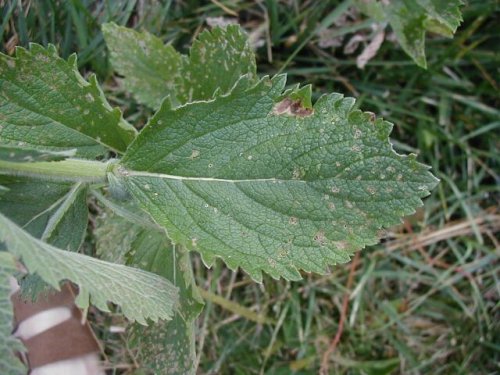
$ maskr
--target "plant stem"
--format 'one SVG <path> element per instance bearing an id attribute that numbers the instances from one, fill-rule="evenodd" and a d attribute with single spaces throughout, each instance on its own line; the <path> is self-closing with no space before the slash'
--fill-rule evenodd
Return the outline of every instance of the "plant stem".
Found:
<path id="1" fill-rule="evenodd" d="M 66 159 L 61 161 L 45 162 L 12 162 L 0 160 L 0 175 L 5 175 L 31 177 L 46 180 L 56 180 L 72 182 L 93 182 L 91 183 L 105 182 L 107 177 L 107 172 L 111 170 L 113 163 L 76 159 Z"/>

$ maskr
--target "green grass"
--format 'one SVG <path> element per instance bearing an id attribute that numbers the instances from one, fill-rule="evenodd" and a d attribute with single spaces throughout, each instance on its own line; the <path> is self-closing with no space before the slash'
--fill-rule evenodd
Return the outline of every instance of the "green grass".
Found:
<path id="1" fill-rule="evenodd" d="M 259 325 L 209 301 L 199 320 L 198 344 L 201 349 L 201 374 L 317 374 L 322 355 L 337 332 L 344 295 L 350 296 L 343 334 L 329 362 L 330 374 L 494 374 L 500 372 L 499 193 L 500 98 L 498 94 L 500 61 L 498 24 L 500 8 L 496 1 L 470 0 L 464 8 L 464 21 L 453 40 L 432 36 L 427 39 L 428 70 L 419 69 L 393 42 L 385 41 L 376 57 L 362 70 L 356 69 L 355 56 L 343 54 L 342 48 L 355 33 L 371 33 L 367 19 L 356 14 L 339 24 L 350 1 L 218 1 L 78 1 L 47 1 L 5 1 L 2 10 L 1 36 L 4 50 L 11 53 L 15 44 L 25 45 L 30 41 L 56 44 L 64 56 L 78 51 L 80 67 L 85 71 L 96 71 L 115 104 L 123 108 L 130 121 L 143 123 L 149 113 L 122 91 L 109 66 L 99 24 L 111 20 L 130 27 L 146 29 L 185 50 L 195 34 L 205 27 L 207 17 L 238 17 L 243 26 L 259 40 L 258 59 L 261 74 L 289 73 L 291 82 L 313 83 L 315 97 L 334 91 L 357 97 L 359 106 L 384 117 L 395 124 L 392 136 L 396 150 L 403 152 L 417 152 L 421 161 L 431 165 L 441 182 L 420 211 L 400 226 L 387 231 L 383 243 L 361 252 L 351 288 L 345 289 L 351 264 L 334 267 L 327 276 L 304 274 L 304 281 L 291 283 L 267 278 L 262 286 L 254 283 L 241 272 L 233 273 L 221 264 L 208 271 L 195 255 L 193 259 L 199 286 L 272 319 L 272 324 Z M 125 323 L 113 316 L 95 315 L 96 334 L 103 340 L 110 373 L 132 373 L 134 352 L 123 348 L 124 336 L 109 333 L 109 325 Z M 330 29 L 331 37 L 343 37 L 342 45 L 336 49 L 319 47 L 320 33 Z"/>

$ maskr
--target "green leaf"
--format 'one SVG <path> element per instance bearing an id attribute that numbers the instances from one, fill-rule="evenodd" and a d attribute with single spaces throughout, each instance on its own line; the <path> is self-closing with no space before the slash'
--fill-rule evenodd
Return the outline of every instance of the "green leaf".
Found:
<path id="1" fill-rule="evenodd" d="M 123 120 L 119 109 L 110 107 L 97 83 L 95 75 L 91 75 L 88 83 L 77 71 L 76 56 L 72 55 L 67 61 L 58 57 L 55 47 L 50 45 L 47 49 L 32 43 L 30 49 L 16 48 L 16 58 L 0 54 L 0 144 L 8 146 L 19 146 L 42 150 L 64 151 L 75 148 L 78 156 L 91 158 L 105 153 L 107 148 L 122 153 L 134 137 L 136 132 L 134 128 Z"/>
<path id="2" fill-rule="evenodd" d="M 125 264 L 127 253 L 131 251 L 133 242 L 142 228 L 130 221 L 126 220 L 109 210 L 105 210 L 97 219 L 97 225 L 94 231 L 96 239 L 96 255 L 101 259 L 114 263 Z"/>
<path id="3" fill-rule="evenodd" d="M 243 30 L 237 25 L 229 25 L 225 28 L 216 27 L 210 31 L 203 31 L 194 42 L 190 50 L 189 59 L 184 59 L 183 70 L 176 80 L 177 88 L 177 100 L 182 104 L 193 101 L 211 99 L 216 93 L 225 94 L 230 91 L 242 75 L 247 75 L 248 79 L 256 80 L 256 66 L 254 53 Z"/>
<path id="4" fill-rule="evenodd" d="M 134 95 L 137 101 L 152 108 L 159 108 L 164 97 L 174 93 L 175 75 L 180 74 L 182 62 L 182 57 L 171 45 L 164 45 L 162 40 L 147 32 L 140 32 L 111 23 L 104 23 L 101 28 L 110 54 L 111 63 L 118 74 L 124 76 L 123 83 L 125 88 Z"/>
<path id="5" fill-rule="evenodd" d="M 145 327 L 135 325 L 132 332 L 132 336 L 139 346 L 140 350 L 140 360 L 142 367 L 149 369 L 154 373 L 187 375 L 196 373 L 195 364 L 196 360 L 195 339 L 195 321 L 202 309 L 203 303 L 195 284 L 188 252 L 180 247 L 173 247 L 164 233 L 147 230 L 139 234 L 132 247 L 133 251 L 129 260 L 130 264 L 134 264 L 142 268 L 156 273 L 168 279 L 175 285 L 179 287 L 180 299 L 180 304 L 172 320 L 168 322 L 163 322 Z"/>
<path id="6" fill-rule="evenodd" d="M 425 35 L 426 31 L 425 27 L 427 19 L 425 11 L 413 2 L 408 3 L 397 1 L 389 6 L 384 7 L 387 18 L 395 34 L 398 41 L 405 52 L 421 67 L 426 68 L 427 66 L 425 54 Z"/>
<path id="7" fill-rule="evenodd" d="M 169 237 L 176 243 L 201 253 L 206 264 L 210 265 L 220 256 L 232 270 L 240 266 L 256 280 L 261 280 L 261 270 L 276 278 L 300 279 L 299 269 L 323 274 L 327 265 L 348 261 L 355 250 L 377 243 L 380 228 L 400 223 L 402 216 L 413 213 L 437 182 L 425 166 L 415 162 L 415 156 L 401 156 L 394 152 L 388 138 L 392 125 L 367 113 L 353 109 L 354 100 L 335 93 L 321 97 L 312 110 L 306 111 L 289 98 L 283 98 L 286 76 L 278 76 L 272 79 L 265 78 L 251 88 L 243 81 L 229 94 L 207 102 L 192 103 L 172 110 L 166 102 L 131 145 L 124 157 L 122 167 L 115 170 L 124 185 L 156 222 L 167 229 Z"/>
<path id="8" fill-rule="evenodd" d="M 23 375 L 27 373 L 27 369 L 19 360 L 14 352 L 22 352 L 25 350 L 21 342 L 12 336 L 13 328 L 13 314 L 12 305 L 10 297 L 10 286 L 9 278 L 14 276 L 17 271 L 14 257 L 10 254 L 0 250 L 0 369 L 2 369 L 2 374 L 9 375 Z"/>
<path id="9" fill-rule="evenodd" d="M 247 75 L 255 80 L 256 74 L 256 66 L 254 54 L 243 31 L 239 26 L 231 25 L 224 28 L 215 28 L 210 31 L 204 31 L 194 42 L 190 50 L 189 57 L 177 53 L 171 45 L 164 45 L 160 39 L 146 32 L 139 32 L 111 23 L 106 23 L 102 27 L 106 42 L 110 51 L 111 62 L 118 73 L 124 76 L 124 84 L 126 89 L 133 93 L 139 102 L 155 109 L 159 108 L 162 101 L 166 96 L 170 96 L 170 100 L 176 105 L 197 100 L 204 100 L 212 98 L 216 92 L 220 94 L 227 93 L 242 75 Z"/>
<path id="10" fill-rule="evenodd" d="M 356 0 L 356 4 L 362 12 L 380 22 L 388 22 L 391 26 L 399 43 L 405 52 L 414 60 L 416 64 L 424 68 L 427 66 L 425 55 L 425 36 L 427 31 L 429 31 L 443 35 L 447 37 L 452 37 L 462 20 L 460 10 L 460 6 L 464 3 L 460 0 L 419 0 L 383 1 L 374 1 Z"/>
<path id="11" fill-rule="evenodd" d="M 41 238 L 44 241 L 49 243 L 54 246 L 64 250 L 77 251 L 82 243 L 84 239 L 86 231 L 88 219 L 88 211 L 86 201 L 87 193 L 87 189 L 85 185 L 81 183 L 75 183 L 72 187 L 61 204 L 53 213 L 48 221 Z"/>
<path id="12" fill-rule="evenodd" d="M 162 277 L 134 268 L 106 262 L 83 255 L 58 249 L 33 237 L 0 213 L 0 240 L 6 244 L 8 251 L 21 259 L 30 273 L 37 273 L 46 283 L 59 290 L 59 283 L 63 280 L 70 280 L 79 286 L 79 293 L 77 301 L 80 307 L 87 308 L 90 297 L 94 305 L 104 311 L 108 311 L 107 301 L 120 305 L 125 316 L 142 324 L 146 324 L 146 320 L 170 319 L 173 314 L 173 308 L 178 298 L 177 288 Z"/>
<path id="13" fill-rule="evenodd" d="M 69 150 L 56 152 L 44 151 L 40 151 L 35 149 L 18 147 L 19 146 L 13 147 L 4 146 L 0 144 L 0 160 L 4 160 L 14 162 L 24 162 L 47 161 L 54 161 L 63 160 L 69 157 L 75 156 L 76 152 L 76 149 Z"/>
<path id="14" fill-rule="evenodd" d="M 36 237 L 41 237 L 51 214 L 62 201 L 71 188 L 71 184 L 62 182 L 50 181 L 42 181 L 26 177 L 0 176 L 0 182 L 4 187 L 8 189 L 0 198 L 0 210 L 16 223 L 23 227 Z M 42 195 L 45 199 L 39 199 Z"/>
<path id="15" fill-rule="evenodd" d="M 195 320 L 202 308 L 203 304 L 194 281 L 188 252 L 179 247 L 174 248 L 165 234 L 164 230 L 159 227 L 152 229 L 149 224 L 145 227 L 139 226 L 130 213 L 123 214 L 122 210 L 118 215 L 107 210 L 99 220 L 100 224 L 95 232 L 97 240 L 97 250 L 102 258 L 118 262 L 127 261 L 127 264 L 152 272 L 166 278 L 179 288 L 180 303 L 172 320 L 167 322 L 161 322 L 144 327 L 136 324 L 132 327 L 131 337 L 140 354 L 138 359 L 142 367 L 155 373 L 168 374 L 195 374 L 194 362 L 196 357 L 195 348 Z M 129 204 L 125 204 L 127 211 L 133 212 L 134 207 Z M 145 221 L 140 219 L 139 224 Z"/>
<path id="16" fill-rule="evenodd" d="M 72 184 L 49 181 L 45 182 L 25 177 L 14 177 L 0 176 L 0 182 L 9 188 L 6 194 L 0 197 L 0 212 L 4 212 L 7 216 L 34 236 L 59 248 L 71 251 L 78 251 L 83 241 L 87 230 L 88 214 L 86 199 L 87 191 L 86 186 L 80 183 Z M 37 275 L 28 274 L 19 280 L 23 296 L 35 301 L 40 293 L 51 288 Z M 45 199 L 40 199 L 41 195 Z"/>
<path id="17" fill-rule="evenodd" d="M 456 31 L 458 27 L 463 20 L 459 7 L 463 5 L 463 0 L 417 0 L 417 3 L 427 12 L 428 22 L 426 26 L 428 30 L 451 38 Z"/>
<path id="18" fill-rule="evenodd" d="M 0 183 L 9 190 L 0 197 L 0 210 L 16 223 L 21 226 L 32 235 L 60 248 L 73 251 L 78 250 L 85 236 L 88 218 L 88 212 L 86 202 L 86 186 L 80 183 L 74 184 L 50 181 L 41 181 L 25 177 L 14 177 L 0 176 Z"/>

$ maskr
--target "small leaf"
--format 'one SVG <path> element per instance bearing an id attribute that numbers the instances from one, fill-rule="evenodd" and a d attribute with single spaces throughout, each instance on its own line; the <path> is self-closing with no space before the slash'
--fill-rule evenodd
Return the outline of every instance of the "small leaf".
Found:
<path id="1" fill-rule="evenodd" d="M 327 265 L 348 261 L 355 250 L 377 243 L 379 229 L 399 223 L 402 216 L 413 213 L 437 182 L 426 167 L 416 162 L 414 156 L 406 157 L 394 153 L 388 138 L 392 125 L 367 113 L 352 109 L 355 100 L 336 94 L 321 97 L 310 111 L 284 110 L 284 96 L 285 76 L 278 76 L 273 79 L 265 78 L 252 87 L 238 85 L 231 93 L 208 102 L 193 103 L 174 109 L 165 104 L 131 145 L 123 160 L 123 166 L 115 172 L 129 191 L 157 223 L 165 227 L 174 242 L 201 253 L 206 264 L 211 265 L 216 257 L 221 257 L 232 270 L 240 266 L 256 280 L 261 280 L 261 270 L 275 277 L 300 279 L 299 269 L 323 274 Z"/>
<path id="2" fill-rule="evenodd" d="M 426 32 L 429 31 L 443 35 L 447 37 L 452 37 L 462 20 L 460 10 L 460 6 L 464 3 L 460 0 L 416 0 L 394 1 L 375 1 L 355 0 L 357 6 L 361 11 L 379 22 L 388 22 L 391 26 L 398 41 L 405 52 L 421 67 L 426 68 L 427 64 L 425 56 L 425 40 Z"/>
<path id="3" fill-rule="evenodd" d="M 424 11 L 416 5 L 409 7 L 403 2 L 396 1 L 392 5 L 384 7 L 389 22 L 395 34 L 398 41 L 405 52 L 414 60 L 416 64 L 423 68 L 427 67 L 425 52 L 425 38 L 427 17 Z"/>
<path id="4" fill-rule="evenodd" d="M 18 146 L 41 150 L 63 151 L 74 148 L 78 156 L 90 158 L 104 154 L 107 148 L 122 153 L 134 137 L 136 132 L 134 128 L 123 120 L 119 109 L 110 107 L 97 83 L 96 77 L 91 75 L 88 82 L 78 73 L 75 54 L 66 61 L 58 56 L 55 47 L 50 45 L 47 49 L 32 43 L 30 49 L 16 48 L 16 59 L 0 53 L 0 144 L 11 147 Z"/>
<path id="5" fill-rule="evenodd" d="M 88 307 L 89 297 L 95 306 L 104 311 L 108 311 L 107 301 L 120 305 L 125 316 L 142 324 L 146 324 L 146 320 L 170 319 L 173 314 L 173 308 L 178 299 L 177 288 L 162 277 L 134 268 L 102 261 L 83 255 L 58 249 L 33 237 L 0 213 L 0 240 L 6 244 L 8 251 L 21 259 L 30 273 L 37 273 L 46 283 L 59 290 L 59 283 L 64 280 L 70 280 L 79 286 L 79 294 L 76 302 L 83 308 Z"/>
<path id="6" fill-rule="evenodd" d="M 147 32 L 140 32 L 111 23 L 104 23 L 101 28 L 110 54 L 110 60 L 117 73 L 125 77 L 123 81 L 124 86 L 129 92 L 133 93 L 137 101 L 152 108 L 159 108 L 164 97 L 173 94 L 175 89 L 175 76 L 181 73 L 182 57 L 171 45 L 164 45 L 162 40 Z"/>
<path id="7" fill-rule="evenodd" d="M 230 91 L 242 75 L 247 75 L 248 80 L 256 81 L 256 65 L 254 53 L 243 30 L 237 25 L 229 25 L 225 28 L 217 27 L 209 31 L 203 31 L 194 42 L 190 50 L 189 59 L 185 59 L 181 75 L 176 81 L 178 86 L 177 93 L 177 100 L 182 104 L 193 101 L 211 99 L 215 93 L 224 94 Z"/>
<path id="8" fill-rule="evenodd" d="M 23 375 L 27 373 L 25 366 L 20 362 L 15 353 L 25 351 L 21 342 L 12 336 L 13 328 L 13 309 L 10 297 L 10 282 L 9 278 L 14 276 L 17 271 L 14 257 L 10 254 L 4 251 L 0 251 L 0 368 L 5 375 Z"/>
<path id="9" fill-rule="evenodd" d="M 417 2 L 426 12 L 428 16 L 428 23 L 434 23 L 437 27 L 431 28 L 427 24 L 427 30 L 435 32 L 448 37 L 452 37 L 463 19 L 459 7 L 463 5 L 463 0 L 417 0 Z"/>
<path id="10" fill-rule="evenodd" d="M 111 62 L 119 74 L 123 75 L 125 88 L 134 94 L 138 101 L 154 109 L 159 108 L 162 101 L 168 95 L 174 105 L 183 104 L 190 101 L 211 99 L 216 92 L 220 94 L 226 93 L 231 89 L 241 76 L 246 74 L 254 80 L 256 76 L 256 66 L 254 54 L 240 26 L 231 25 L 224 28 L 217 28 L 201 33 L 191 48 L 189 57 L 177 53 L 171 45 L 164 45 L 160 39 L 146 32 L 139 32 L 111 23 L 103 24 L 103 31 L 110 53 Z"/>

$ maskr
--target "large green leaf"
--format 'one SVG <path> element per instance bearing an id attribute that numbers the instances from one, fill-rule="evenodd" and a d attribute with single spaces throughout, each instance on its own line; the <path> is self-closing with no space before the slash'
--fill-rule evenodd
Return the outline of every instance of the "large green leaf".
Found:
<path id="1" fill-rule="evenodd" d="M 161 322 L 144 327 L 136 324 L 132 327 L 131 338 L 139 353 L 138 360 L 143 370 L 151 371 L 156 374 L 195 374 L 194 362 L 196 357 L 195 348 L 195 320 L 202 308 L 202 300 L 195 285 L 188 252 L 179 247 L 174 248 L 161 227 L 152 230 L 149 224 L 145 227 L 136 223 L 144 223 L 143 219 L 135 220 L 133 210 L 138 208 L 126 203 L 118 215 L 106 209 L 99 221 L 99 226 L 95 233 L 97 238 L 97 250 L 102 258 L 117 262 L 122 262 L 126 260 L 127 264 L 155 273 L 166 278 L 179 288 L 180 303 L 172 320 L 167 322 Z"/>
<path id="2" fill-rule="evenodd" d="M 425 56 L 425 40 L 426 32 L 429 31 L 443 35 L 447 37 L 452 37 L 462 20 L 460 10 L 460 6 L 464 3 L 460 0 L 406 0 L 376 1 L 356 0 L 356 4 L 362 12 L 375 19 L 380 22 L 388 22 L 391 26 L 398 41 L 405 52 L 413 58 L 417 65 L 425 68 L 427 64 Z"/>
<path id="3" fill-rule="evenodd" d="M 377 242 L 380 229 L 400 222 L 402 216 L 412 213 L 437 182 L 427 168 L 415 161 L 415 156 L 402 156 L 394 153 L 388 138 L 392 125 L 367 113 L 353 109 L 354 100 L 334 94 L 321 97 L 312 109 L 303 108 L 300 101 L 283 96 L 286 78 L 280 75 L 273 79 L 265 78 L 250 88 L 244 79 L 231 93 L 208 102 L 191 103 L 173 110 L 166 102 L 131 145 L 116 173 L 128 190 L 157 223 L 165 227 L 173 242 L 200 252 L 206 264 L 211 265 L 216 257 L 220 257 L 233 269 L 240 266 L 256 280 L 261 280 L 261 270 L 276 278 L 300 279 L 299 269 L 322 273 L 327 265 L 348 261 L 354 251 Z"/>
<path id="4" fill-rule="evenodd" d="M 110 107 L 97 83 L 95 75 L 91 75 L 88 83 L 77 71 L 76 56 L 72 55 L 67 61 L 58 57 L 55 47 L 50 45 L 47 49 L 32 43 L 29 50 L 17 48 L 15 58 L 0 53 L 0 145 L 20 146 L 43 150 L 61 150 L 76 149 L 77 155 L 85 157 L 92 157 L 103 154 L 107 148 L 122 153 L 135 135 L 135 129 L 123 120 L 119 109 Z"/>
<path id="5" fill-rule="evenodd" d="M 13 328 L 13 316 L 12 305 L 10 297 L 11 292 L 10 287 L 9 277 L 13 277 L 16 272 L 15 261 L 14 257 L 10 254 L 0 250 L 0 367 L 2 374 L 9 375 L 23 375 L 27 373 L 27 370 L 14 353 L 25 351 L 22 343 L 12 336 Z"/>
<path id="6" fill-rule="evenodd" d="M 4 242 L 10 252 L 20 258 L 30 273 L 36 273 L 47 283 L 58 290 L 61 280 L 70 280 L 79 286 L 79 294 L 76 302 L 83 308 L 88 306 L 90 296 L 93 304 L 102 310 L 108 311 L 107 301 L 120 305 L 125 316 L 142 324 L 146 324 L 147 318 L 155 321 L 159 319 L 170 319 L 173 314 L 173 308 L 178 299 L 178 291 L 170 282 L 163 278 L 148 272 L 139 269 L 106 262 L 73 252 L 64 251 L 56 248 L 31 236 L 7 218 L 0 213 L 0 241 Z"/>
<path id="7" fill-rule="evenodd" d="M 166 96 L 170 96 L 170 100 L 175 104 L 182 104 L 189 101 L 210 99 L 216 92 L 225 93 L 230 90 L 240 77 L 245 74 L 255 78 L 256 72 L 255 57 L 244 33 L 239 26 L 231 25 L 226 28 L 216 28 L 211 31 L 204 31 L 194 42 L 190 51 L 189 57 L 177 53 L 171 45 L 164 45 L 160 39 L 146 32 L 139 32 L 107 22 L 102 28 L 110 54 L 111 62 L 118 73 L 124 76 L 124 84 L 127 90 L 133 93 L 138 101 L 155 109 L 159 108 L 162 101 Z"/>

